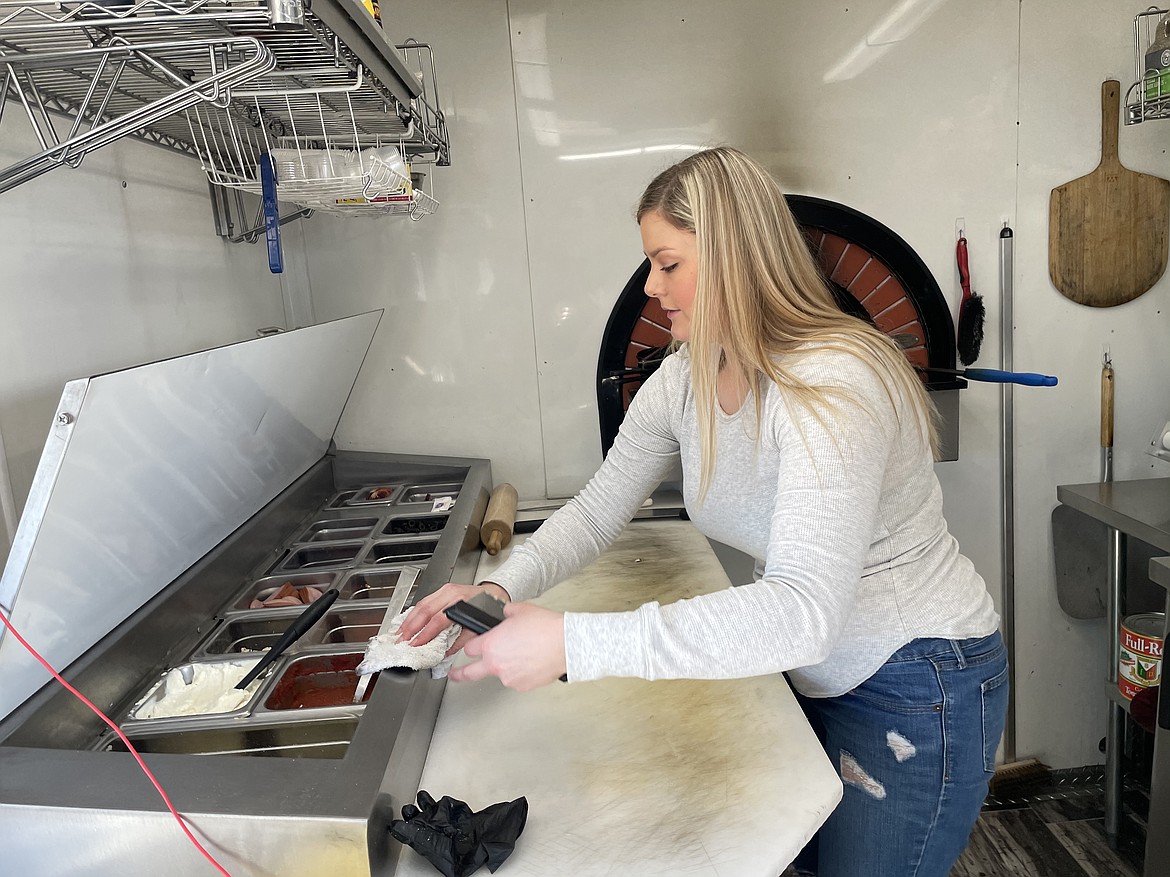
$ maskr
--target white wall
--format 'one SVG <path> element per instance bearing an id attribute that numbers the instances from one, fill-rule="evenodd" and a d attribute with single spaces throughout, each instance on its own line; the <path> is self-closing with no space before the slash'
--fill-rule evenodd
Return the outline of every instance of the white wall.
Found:
<path id="1" fill-rule="evenodd" d="M 258 327 L 286 324 L 280 284 L 269 272 L 263 247 L 223 244 L 214 232 L 205 178 L 195 160 L 137 142 L 122 141 L 89 155 L 79 169 L 57 169 L 0 195 L 0 427 L 17 508 L 23 507 L 63 384 L 72 379 L 251 337 Z M 34 142 L 17 105 L 9 104 L 0 133 L 0 166 L 5 167 L 33 153 Z M 0 538 L 0 565 L 7 555 L 7 541 Z"/>
<path id="2" fill-rule="evenodd" d="M 974 22 L 954 2 L 917 2 L 902 19 L 891 14 L 903 4 L 873 3 L 829 11 L 816 2 L 683 3 L 652 0 L 582 4 L 516 0 L 506 3 L 393 4 L 387 20 L 396 37 L 416 36 L 434 44 L 455 156 L 453 168 L 434 170 L 441 211 L 420 223 L 322 218 L 306 226 L 318 318 L 384 305 L 399 313 L 374 344 L 379 369 L 367 369 L 358 387 L 365 404 L 343 422 L 338 441 L 352 447 L 374 442 L 414 450 L 438 447 L 491 456 L 500 477 L 516 482 L 525 496 L 566 495 L 578 489 L 601 461 L 593 378 L 603 329 L 617 295 L 643 257 L 631 211 L 651 175 L 699 145 L 731 141 L 765 160 L 791 190 L 842 200 L 889 224 L 916 246 L 949 293 L 958 294 L 952 266 L 955 218 L 966 219 L 975 273 L 993 283 L 999 218 L 1010 209 L 1014 183 L 1015 57 L 1001 51 L 1016 42 L 1016 2 L 988 3 Z M 907 199 L 905 180 L 946 178 L 947 188 Z M 995 393 L 985 392 L 977 404 L 994 404 Z M 451 422 L 470 426 L 452 434 Z M 955 29 L 967 35 L 953 46 Z"/>
<path id="3" fill-rule="evenodd" d="M 489 457 L 496 480 L 511 480 L 524 497 L 545 495 L 542 425 L 524 202 L 539 193 L 527 191 L 520 170 L 507 7 L 503 0 L 460 3 L 414 4 L 383 11 L 383 19 L 398 43 L 409 37 L 433 42 L 439 73 L 439 90 L 452 138 L 452 167 L 431 169 L 440 210 L 424 220 L 315 217 L 304 226 L 316 318 L 328 319 L 381 307 L 386 311 L 336 436 L 339 447 Z M 576 283 L 564 282 L 559 288 L 561 297 L 576 296 Z M 575 402 L 583 408 L 592 404 L 587 397 Z"/>
<path id="4" fill-rule="evenodd" d="M 1100 343 L 1111 338 L 1117 370 L 1117 478 L 1170 473 L 1141 452 L 1170 409 L 1166 315 L 1169 279 L 1129 306 L 1096 312 L 1066 302 L 1048 282 L 1046 255 L 1048 190 L 1093 168 L 1098 158 L 1099 81 L 1132 76 L 1131 18 L 1144 6 L 1085 0 L 874 0 L 829 6 L 814 0 L 572 3 L 555 0 L 466 1 L 437 4 L 383 4 L 388 27 L 434 45 L 451 132 L 454 167 L 434 170 L 440 213 L 418 224 L 321 218 L 305 227 L 318 318 L 385 305 L 388 314 L 339 436 L 341 445 L 490 456 L 496 479 L 513 481 L 526 499 L 577 490 L 600 461 L 594 382 L 599 342 L 610 308 L 641 256 L 631 208 L 651 175 L 694 146 L 731 142 L 764 160 L 789 190 L 838 200 L 870 214 L 900 233 L 928 264 L 955 309 L 960 293 L 954 269 L 955 223 L 965 220 L 975 287 L 988 300 L 988 331 L 980 366 L 998 362 L 997 233 L 1005 220 L 1017 231 L 1015 367 L 1060 375 L 1057 390 L 1016 389 L 1020 751 L 1060 767 L 1095 762 L 1105 714 L 1099 686 L 1105 641 L 1103 622 L 1071 622 L 1055 603 L 1048 519 L 1058 483 L 1095 481 Z M 939 466 L 951 528 L 999 597 L 998 391 L 976 383 L 963 393 L 960 460 Z M 1130 167 L 1165 175 L 1170 122 L 1122 129 L 1121 157 Z M 621 153 L 573 161 L 566 156 Z"/>
<path id="5" fill-rule="evenodd" d="M 1145 4 L 1024 2 L 1021 22 L 1020 123 L 1016 240 L 1015 350 L 1018 364 L 1030 350 L 1043 355 L 1044 368 L 1062 379 L 1053 391 L 1016 396 L 1017 508 L 1018 665 L 1026 675 L 1018 697 L 1021 746 L 1064 763 L 1098 761 L 1097 742 L 1105 733 L 1101 691 L 1107 639 L 1104 621 L 1073 621 L 1063 614 L 1056 600 L 1050 519 L 1058 485 L 1099 481 L 1099 422 L 1102 345 L 1108 343 L 1115 367 L 1115 480 L 1170 476 L 1170 466 L 1143 453 L 1153 435 L 1170 413 L 1170 276 L 1135 301 L 1107 309 L 1086 308 L 1063 298 L 1049 281 L 1047 256 L 1048 202 L 1051 189 L 1091 171 L 1100 158 L 1100 88 L 1104 79 L 1120 79 L 1123 93 L 1135 76 L 1130 22 Z M 1119 130 L 1121 162 L 1131 169 L 1170 178 L 1170 121 L 1153 121 Z"/>

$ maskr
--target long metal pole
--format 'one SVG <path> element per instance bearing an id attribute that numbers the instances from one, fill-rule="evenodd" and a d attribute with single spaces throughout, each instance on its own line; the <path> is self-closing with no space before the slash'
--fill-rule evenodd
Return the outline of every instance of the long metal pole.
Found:
<path id="1" fill-rule="evenodd" d="M 1126 725 L 1126 711 L 1110 697 L 1107 709 L 1105 799 L 1104 829 L 1110 848 L 1117 849 L 1121 823 L 1123 783 L 1122 749 L 1124 745 Z M 1106 672 L 1106 689 L 1116 690 L 1120 633 L 1120 623 L 1125 611 L 1124 584 L 1126 578 L 1127 536 L 1119 530 L 1110 526 L 1108 567 L 1110 587 L 1107 600 L 1107 615 L 1109 627 Z M 1101 482 L 1113 481 L 1113 419 L 1114 373 L 1109 353 L 1103 356 L 1101 386 Z"/>
<path id="2" fill-rule="evenodd" d="M 1117 849 L 1121 823 L 1123 780 L 1122 747 L 1124 742 L 1126 714 L 1123 708 L 1110 697 L 1108 701 L 1108 713 L 1106 733 L 1106 759 L 1104 827 L 1109 847 Z M 1106 686 L 1117 687 L 1117 658 L 1120 620 L 1124 611 L 1122 606 L 1123 598 L 1122 584 L 1126 570 L 1126 535 L 1110 527 L 1109 575 L 1111 587 L 1109 593 L 1107 615 L 1110 626 L 1107 676 Z"/>
<path id="3" fill-rule="evenodd" d="M 1016 760 L 1016 688 L 1015 666 L 1016 648 L 1014 558 L 1014 473 L 1013 384 L 1004 382 L 1000 385 L 1001 401 L 1001 544 L 1002 548 L 1001 567 L 1003 590 L 1003 610 L 1002 631 L 1011 665 L 1012 682 L 1009 686 L 1008 704 L 1004 736 L 1004 762 L 1010 764 Z M 1005 371 L 1013 371 L 1013 281 L 1014 239 L 1012 230 L 1005 221 L 1000 234 L 1001 345 L 1000 368 Z"/>

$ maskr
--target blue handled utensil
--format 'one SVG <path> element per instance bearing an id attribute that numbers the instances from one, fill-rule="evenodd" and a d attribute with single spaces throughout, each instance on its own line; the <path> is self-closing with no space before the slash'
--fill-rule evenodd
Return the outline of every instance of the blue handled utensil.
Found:
<path id="1" fill-rule="evenodd" d="M 283 262 L 280 238 L 280 225 L 276 189 L 276 178 L 269 153 L 263 153 L 260 157 L 260 166 L 262 189 L 262 205 L 269 265 L 271 273 L 278 274 L 283 272 Z"/>
<path id="2" fill-rule="evenodd" d="M 954 369 L 916 366 L 917 370 L 930 373 L 937 373 L 957 376 L 975 381 L 997 383 L 1008 383 L 1028 386 L 1047 387 L 1057 386 L 1058 381 L 1057 377 L 1033 373 L 1003 371 L 994 369 L 978 368 Z"/>

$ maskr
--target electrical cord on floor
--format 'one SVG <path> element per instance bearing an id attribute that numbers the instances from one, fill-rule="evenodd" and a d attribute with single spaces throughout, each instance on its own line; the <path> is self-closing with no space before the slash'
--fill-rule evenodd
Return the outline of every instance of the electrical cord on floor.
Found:
<path id="1" fill-rule="evenodd" d="M 187 823 L 173 805 L 169 797 L 153 774 L 146 766 L 138 752 L 118 726 L 88 699 L 63 678 L 24 638 L 16 629 L 4 613 L 0 610 L 0 621 L 17 640 L 52 676 L 56 680 L 80 700 L 116 733 L 152 784 L 188 839 L 199 851 L 218 871 L 224 877 L 231 877 L 230 873 L 215 859 L 193 834 Z"/>

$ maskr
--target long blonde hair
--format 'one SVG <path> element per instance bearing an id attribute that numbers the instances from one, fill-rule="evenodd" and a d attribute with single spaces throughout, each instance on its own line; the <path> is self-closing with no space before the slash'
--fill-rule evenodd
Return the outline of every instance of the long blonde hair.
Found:
<path id="1" fill-rule="evenodd" d="M 701 454 L 700 499 L 707 494 L 715 466 L 715 416 L 717 377 L 722 367 L 734 368 L 742 386 L 752 387 L 757 425 L 761 422 L 765 380 L 777 384 L 787 405 L 795 401 L 823 422 L 822 409 L 832 407 L 832 397 L 847 396 L 849 391 L 807 384 L 796 377 L 786 363 L 815 349 L 834 348 L 853 354 L 875 372 L 893 402 L 898 391 L 911 402 L 925 438 L 937 454 L 937 414 L 917 374 L 899 348 L 884 333 L 839 309 L 797 226 L 778 183 L 760 164 L 735 148 L 721 147 L 697 152 L 660 173 L 645 190 L 637 210 L 637 221 L 655 211 L 674 227 L 696 234 L 698 265 L 697 290 L 687 346 L 698 413 Z"/>

